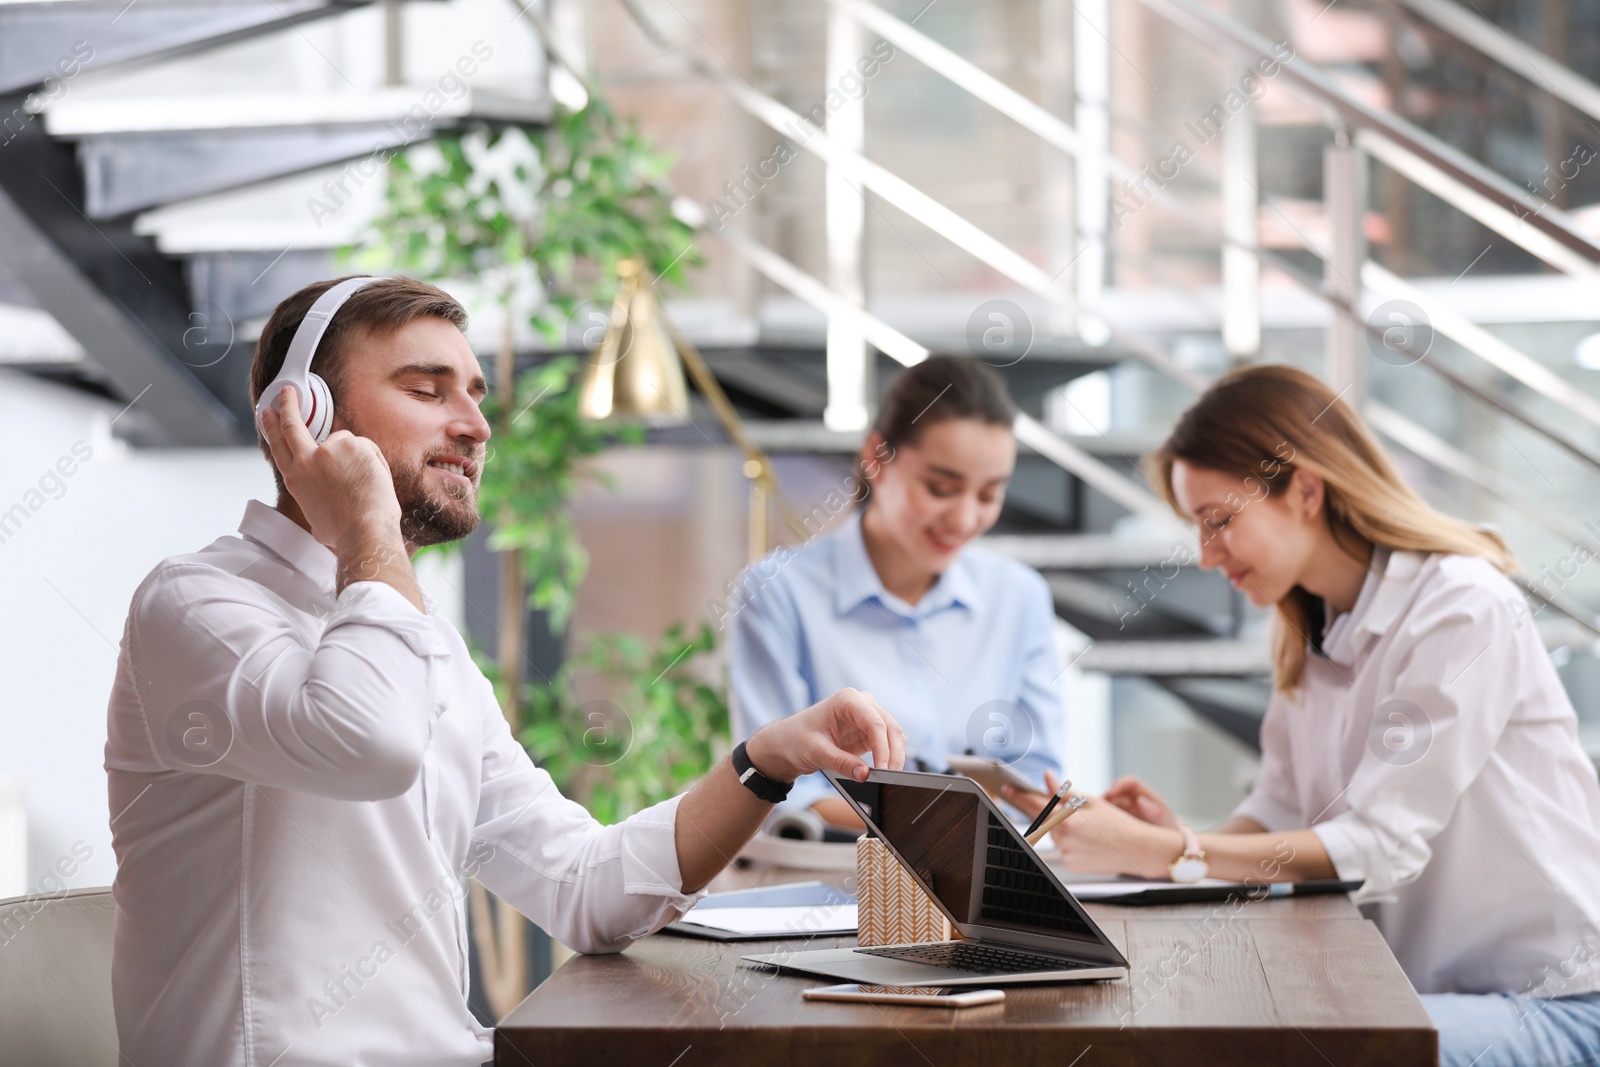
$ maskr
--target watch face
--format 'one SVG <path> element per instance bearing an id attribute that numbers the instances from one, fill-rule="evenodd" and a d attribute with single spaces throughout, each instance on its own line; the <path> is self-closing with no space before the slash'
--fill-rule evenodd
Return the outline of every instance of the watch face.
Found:
<path id="1" fill-rule="evenodd" d="M 1207 861 L 1198 857 L 1186 856 L 1180 858 L 1171 865 L 1170 870 L 1171 877 L 1174 882 L 1185 883 L 1197 882 L 1206 877 L 1209 869 Z"/>

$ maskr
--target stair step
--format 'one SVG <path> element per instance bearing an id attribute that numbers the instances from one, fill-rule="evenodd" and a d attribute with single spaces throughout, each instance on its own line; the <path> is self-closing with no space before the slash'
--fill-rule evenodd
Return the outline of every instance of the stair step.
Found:
<path id="1" fill-rule="evenodd" d="M 0 364 L 20 366 L 68 366 L 81 363 L 85 357 L 81 345 L 63 329 L 51 315 L 37 308 L 0 303 Z"/>
<path id="2" fill-rule="evenodd" d="M 388 153 L 425 139 L 442 130 L 479 122 L 537 125 L 548 121 L 551 111 L 549 99 L 526 99 L 470 89 L 452 100 L 422 86 L 357 93 L 314 94 L 241 94 L 213 97 L 170 97 L 117 100 L 64 100 L 45 111 L 45 129 L 51 136 L 76 141 L 85 179 L 85 211 L 92 218 L 109 218 L 345 162 L 353 164 L 329 183 L 320 201 L 330 214 L 342 207 L 354 187 L 381 175 Z"/>
<path id="3" fill-rule="evenodd" d="M 1187 678 L 1155 675 L 1146 677 L 1148 682 L 1161 688 L 1186 704 L 1193 713 L 1259 753 L 1261 722 L 1270 700 L 1271 688 L 1270 678 L 1259 676 L 1225 678 L 1216 676 Z"/>
<path id="4" fill-rule="evenodd" d="M 780 454 L 852 455 L 860 450 L 865 431 L 834 430 L 815 420 L 794 419 L 790 420 L 749 420 L 746 427 L 753 441 L 769 453 Z M 1161 435 L 1155 431 L 1132 431 L 1107 434 L 1059 434 L 1063 439 L 1077 448 L 1103 459 L 1116 460 L 1141 457 L 1160 443 Z M 1019 441 L 1019 453 L 1033 455 L 1034 449 Z"/>
<path id="5" fill-rule="evenodd" d="M 747 422 L 745 428 L 753 442 L 768 453 L 779 454 L 853 455 L 859 452 L 866 432 L 859 430 L 833 430 L 818 421 L 796 420 L 752 420 Z"/>
<path id="6" fill-rule="evenodd" d="M 1102 640 L 1087 645 L 1069 665 L 1079 670 L 1106 674 L 1160 677 L 1246 677 L 1269 676 L 1272 670 L 1271 653 L 1265 642 L 1219 638 L 1190 638 L 1186 639 Z M 1539 629 L 1547 648 L 1571 647 L 1575 638 L 1583 648 L 1591 645 L 1584 632 L 1559 624 L 1540 624 Z"/>
<path id="7" fill-rule="evenodd" d="M 1271 673 L 1270 651 L 1264 642 L 1217 638 L 1213 639 L 1100 641 L 1089 644 L 1072 664 L 1076 669 L 1100 673 L 1143 676 L 1230 677 L 1266 675 Z"/>
<path id="8" fill-rule="evenodd" d="M 1161 540 L 1105 534 L 1008 534 L 987 536 L 979 540 L 978 544 L 1024 563 L 1039 571 L 1062 570 L 1159 569 L 1169 576 L 1175 575 L 1177 570 L 1197 566 L 1198 552 L 1192 539 Z"/>
<path id="9" fill-rule="evenodd" d="M 72 138 L 126 134 L 205 132 L 242 132 L 285 127 L 366 125 L 400 123 L 417 108 L 429 119 L 477 118 L 510 123 L 547 122 L 552 109 L 548 98 L 520 98 L 470 88 L 451 99 L 429 84 L 349 92 L 299 93 L 241 93 L 216 96 L 181 95 L 127 99 L 65 99 L 45 109 L 46 130 L 53 136 Z"/>
<path id="10" fill-rule="evenodd" d="M 1238 624 L 1232 590 L 1216 576 L 1198 587 L 1167 590 L 1166 585 L 1135 586 L 1133 590 L 1092 572 L 1053 571 L 1046 574 L 1056 614 L 1072 626 L 1096 640 L 1133 640 L 1202 638 L 1233 632 Z M 1203 580 L 1199 574 L 1184 576 Z"/>
<path id="11" fill-rule="evenodd" d="M 120 64 L 173 55 L 284 28 L 367 5 L 371 0 L 198 0 L 74 0 L 70 2 L 8 2 L 0 2 L 0 94 L 45 85 L 48 94 L 57 95 L 49 86 L 65 85 L 82 70 L 98 71 Z"/>

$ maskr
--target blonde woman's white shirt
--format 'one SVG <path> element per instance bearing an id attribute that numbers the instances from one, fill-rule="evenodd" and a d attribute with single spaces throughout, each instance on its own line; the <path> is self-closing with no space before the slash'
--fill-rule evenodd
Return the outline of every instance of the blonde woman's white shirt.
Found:
<path id="1" fill-rule="evenodd" d="M 490 1033 L 470 1013 L 464 878 L 470 874 L 563 942 L 582 951 L 615 951 L 681 915 L 700 894 L 682 894 L 675 839 L 676 798 L 606 827 L 561 794 L 512 737 L 490 687 L 453 625 L 383 583 L 356 582 L 335 593 L 335 556 L 280 512 L 252 500 L 237 535 L 160 564 L 134 594 L 110 704 L 106 755 L 117 871 L 113 993 L 122 1057 L 133 1064 L 220 1067 L 475 1067 L 492 1056 Z"/>
<path id="2" fill-rule="evenodd" d="M 1236 811 L 1274 832 L 1311 826 L 1342 879 L 1365 879 L 1357 900 L 1377 923 L 1417 991 L 1558 996 L 1600 990 L 1600 785 L 1579 741 L 1576 716 L 1517 587 L 1483 558 L 1379 551 L 1354 608 L 1334 619 L 1323 640 L 1325 656 L 1309 650 L 1302 684 L 1291 694 L 1275 693 L 1262 726 L 1262 767 L 1254 791 Z"/>

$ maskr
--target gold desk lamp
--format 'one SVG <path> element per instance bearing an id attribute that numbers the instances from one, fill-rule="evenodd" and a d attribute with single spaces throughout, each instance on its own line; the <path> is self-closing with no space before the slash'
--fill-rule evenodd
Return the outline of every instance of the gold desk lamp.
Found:
<path id="1" fill-rule="evenodd" d="M 796 536 L 803 529 L 780 486 L 771 458 L 750 439 L 742 422 L 696 348 L 681 335 L 666 314 L 652 287 L 644 281 L 644 266 L 638 258 L 620 260 L 616 269 L 621 283 L 602 342 L 595 351 L 581 383 L 580 414 L 591 419 L 630 418 L 656 425 L 687 424 L 689 407 L 683 372 L 685 366 L 726 432 L 745 456 L 741 472 L 750 484 L 748 557 L 754 562 L 769 550 L 769 500 L 775 501 L 782 518 Z"/>

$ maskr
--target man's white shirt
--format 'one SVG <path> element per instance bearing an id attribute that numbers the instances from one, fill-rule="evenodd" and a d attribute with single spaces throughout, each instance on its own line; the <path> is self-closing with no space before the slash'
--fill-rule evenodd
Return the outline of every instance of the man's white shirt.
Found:
<path id="1" fill-rule="evenodd" d="M 680 916 L 701 894 L 683 894 L 674 835 L 676 798 L 606 828 L 561 794 L 512 737 L 491 689 L 453 626 L 380 582 L 356 582 L 335 595 L 335 556 L 282 513 L 252 500 L 236 535 L 158 565 L 133 596 L 109 709 L 106 760 L 117 872 L 113 991 L 122 1054 L 135 1065 L 231 1067 L 478 1065 L 493 1054 L 489 1036 L 466 1007 L 469 979 L 463 879 L 469 873 L 561 941 L 581 951 L 615 951 Z"/>

